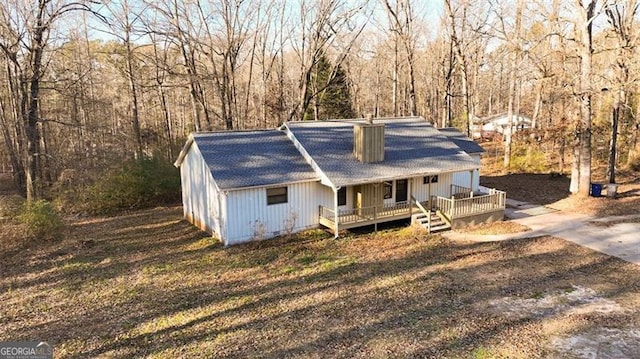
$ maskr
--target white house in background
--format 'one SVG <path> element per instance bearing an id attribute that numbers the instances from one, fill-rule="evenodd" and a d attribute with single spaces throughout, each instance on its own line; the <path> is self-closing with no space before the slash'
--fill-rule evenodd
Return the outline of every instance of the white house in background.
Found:
<path id="1" fill-rule="evenodd" d="M 332 230 L 337 238 L 339 230 L 402 219 L 410 219 L 430 230 L 439 230 L 479 222 L 502 220 L 504 213 L 505 193 L 495 190 L 485 193 L 478 193 L 481 148 L 455 129 L 436 129 L 421 117 L 366 120 L 362 119 L 313 122 L 289 122 L 274 130 L 195 133 L 190 136 L 175 164 L 181 171 L 184 217 L 197 226 L 217 237 L 226 245 L 230 245 L 292 233 L 311 228 L 326 227 Z"/>
<path id="2" fill-rule="evenodd" d="M 476 125 L 476 129 L 474 131 L 474 138 L 492 138 L 495 134 L 506 135 L 509 130 L 509 117 L 507 113 L 503 113 L 484 118 Z M 514 132 L 531 129 L 532 121 L 530 118 L 521 114 L 513 114 L 513 126 Z"/>

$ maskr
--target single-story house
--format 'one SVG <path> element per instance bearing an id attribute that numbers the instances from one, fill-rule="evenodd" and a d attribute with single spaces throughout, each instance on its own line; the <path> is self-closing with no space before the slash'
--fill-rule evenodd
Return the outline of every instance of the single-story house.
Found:
<path id="1" fill-rule="evenodd" d="M 422 117 L 291 122 L 272 130 L 195 133 L 190 136 L 174 165 L 180 168 L 185 218 L 202 229 L 221 239 L 225 246 L 292 233 L 312 228 L 325 227 L 331 229 L 337 237 L 340 230 L 401 219 L 411 219 L 429 230 L 443 229 L 479 222 L 501 220 L 504 214 L 505 195 L 502 191 L 479 192 L 480 157 L 483 149 L 455 129 L 436 129 Z"/>
<path id="2" fill-rule="evenodd" d="M 509 125 L 510 119 L 507 113 L 496 114 L 482 119 L 474 125 L 474 138 L 493 139 L 498 133 L 501 137 L 509 133 Z M 520 131 L 531 129 L 532 122 L 531 118 L 521 114 L 513 114 L 513 129 L 514 133 Z"/>

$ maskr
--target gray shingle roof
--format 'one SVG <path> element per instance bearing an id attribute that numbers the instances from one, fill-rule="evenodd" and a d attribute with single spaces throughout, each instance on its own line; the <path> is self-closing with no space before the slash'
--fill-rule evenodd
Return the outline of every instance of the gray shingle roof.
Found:
<path id="1" fill-rule="evenodd" d="M 353 154 L 353 124 L 358 121 L 293 122 L 287 124 L 290 130 L 334 185 L 339 186 L 376 182 L 393 178 L 406 177 L 474 169 L 478 167 L 475 161 L 459 147 L 422 118 L 375 120 L 375 123 L 385 123 L 385 161 L 377 163 L 363 163 L 358 161 Z"/>
<path id="2" fill-rule="evenodd" d="M 485 152 L 485 150 L 474 141 L 468 137 L 463 133 L 455 128 L 449 127 L 439 129 L 439 131 L 449 138 L 453 142 L 464 151 L 469 154 L 473 154 Z"/>
<path id="3" fill-rule="evenodd" d="M 226 132 L 201 133 L 194 135 L 194 140 L 220 189 L 227 189 L 280 184 L 308 180 L 316 180 L 318 177 L 283 131 L 271 130 L 269 131 Z"/>

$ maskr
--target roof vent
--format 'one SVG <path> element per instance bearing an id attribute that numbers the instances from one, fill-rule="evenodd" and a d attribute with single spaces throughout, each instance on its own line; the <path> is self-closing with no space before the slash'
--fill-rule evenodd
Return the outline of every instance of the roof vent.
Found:
<path id="1" fill-rule="evenodd" d="M 384 123 L 374 124 L 372 115 L 368 115 L 365 123 L 358 123 L 354 124 L 354 144 L 353 151 L 354 155 L 360 162 L 367 163 L 372 163 L 384 161 Z"/>

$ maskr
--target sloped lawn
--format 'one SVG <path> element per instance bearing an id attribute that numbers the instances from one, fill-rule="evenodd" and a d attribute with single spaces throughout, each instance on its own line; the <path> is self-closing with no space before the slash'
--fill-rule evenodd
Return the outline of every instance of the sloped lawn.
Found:
<path id="1" fill-rule="evenodd" d="M 72 221 L 64 240 L 49 242 L 23 242 L 9 235 L 9 223 L 0 223 L 2 250 L 0 254 L 0 340 L 45 340 L 53 344 L 57 357 L 261 357 L 362 358 L 413 357 L 526 358 L 573 355 L 570 343 L 591 335 L 613 335 L 608 343 L 630 343 L 628 348 L 613 344 L 622 354 L 639 352 L 633 346 L 634 334 L 640 327 L 640 272 L 637 266 L 548 237 L 497 243 L 456 243 L 404 229 L 348 237 L 335 241 L 319 230 L 297 237 L 225 249 L 181 219 L 181 208 L 160 208 L 116 217 Z"/>

